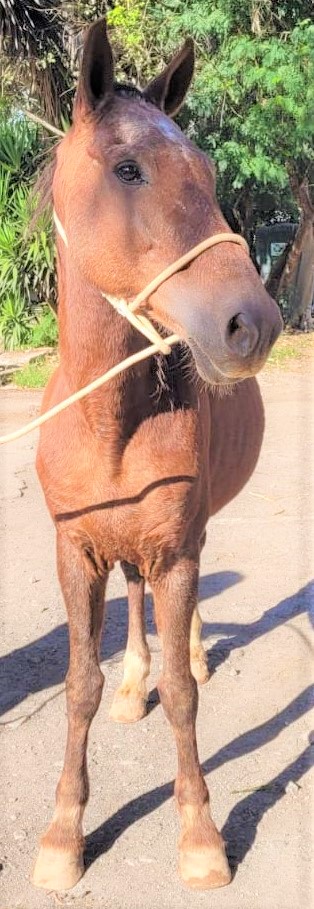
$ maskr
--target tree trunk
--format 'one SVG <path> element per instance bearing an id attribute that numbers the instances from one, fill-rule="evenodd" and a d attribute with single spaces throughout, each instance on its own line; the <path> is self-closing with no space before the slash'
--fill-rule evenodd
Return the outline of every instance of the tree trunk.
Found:
<path id="1" fill-rule="evenodd" d="M 314 289 L 314 206 L 310 198 L 308 182 L 306 178 L 300 184 L 294 175 L 290 175 L 290 181 L 292 190 L 301 211 L 300 221 L 293 244 L 287 247 L 280 258 L 275 264 L 266 283 L 267 290 L 279 301 L 283 299 L 288 303 L 288 322 L 292 327 L 305 330 L 313 327 L 311 312 Z"/>
<path id="2" fill-rule="evenodd" d="M 294 295 L 293 304 L 290 316 L 290 323 L 292 327 L 304 330 L 308 330 L 313 327 L 313 321 L 311 313 L 314 291 L 314 236 L 313 223 L 307 218 L 306 225 L 306 230 L 304 231 L 302 249 L 300 254 L 294 289 Z"/>
<path id="3" fill-rule="evenodd" d="M 278 299 L 278 291 L 281 279 L 285 268 L 286 268 L 288 257 L 290 254 L 292 247 L 292 242 L 288 242 L 285 248 L 279 257 L 274 263 L 266 281 L 265 286 L 268 292 L 273 298 Z"/>

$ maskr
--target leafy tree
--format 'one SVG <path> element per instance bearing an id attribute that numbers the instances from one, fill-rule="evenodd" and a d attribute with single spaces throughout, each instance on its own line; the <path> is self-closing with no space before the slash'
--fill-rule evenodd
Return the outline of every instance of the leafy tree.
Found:
<path id="1" fill-rule="evenodd" d="M 35 96 L 43 112 L 56 122 L 69 110 L 84 26 L 106 12 L 115 53 L 118 75 L 142 85 L 164 65 L 175 48 L 188 34 L 194 37 L 197 53 L 196 76 L 184 109 L 178 117 L 186 132 L 217 162 L 218 193 L 223 206 L 234 227 L 244 232 L 253 252 L 256 229 L 261 222 L 288 218 L 300 222 L 301 235 L 305 219 L 308 227 L 313 226 L 311 193 L 314 180 L 314 32 L 312 0 L 192 0 L 79 0 L 75 3 L 57 0 L 50 6 L 42 0 L 0 0 L 0 33 L 7 60 L 13 58 L 39 76 L 31 91 L 24 80 L 23 91 Z M 297 272 L 286 255 L 283 279 L 277 274 L 277 288 L 287 292 L 287 278 Z M 293 256 L 302 256 L 303 240 L 299 233 L 295 240 Z M 42 84 L 51 86 L 48 92 L 42 91 Z M 31 63 L 25 61 L 26 50 Z M 9 20 L 13 11 L 13 26 Z"/>
<path id="2" fill-rule="evenodd" d="M 284 188 L 288 186 L 287 162 L 303 177 L 313 161 L 314 109 L 314 27 L 310 20 L 311 3 L 293 2 L 272 3 L 268 0 L 190 0 L 166 0 L 162 3 L 144 2 L 140 0 L 125 0 L 117 3 L 108 15 L 108 21 L 114 28 L 113 38 L 118 51 L 118 64 L 121 70 L 129 70 L 128 58 L 135 52 L 137 77 L 143 82 L 150 77 L 158 65 L 162 65 L 177 44 L 187 34 L 193 35 L 197 48 L 197 73 L 183 119 L 187 129 L 197 142 L 215 158 L 218 168 L 222 195 L 236 199 L 244 186 Z"/>
<path id="3" fill-rule="evenodd" d="M 274 220 L 287 217 L 297 221 L 300 210 L 305 216 L 299 189 L 306 179 L 310 188 L 314 178 L 314 26 L 311 17 L 313 11 L 312 2 L 256 0 L 167 0 L 162 3 L 119 0 L 108 14 L 108 21 L 112 25 L 119 69 L 129 77 L 145 82 L 165 60 L 186 34 L 194 36 L 197 50 L 196 76 L 180 121 L 188 133 L 216 162 L 218 174 L 218 193 L 227 213 L 244 233 L 252 248 L 257 226 L 268 218 Z M 136 70 L 128 61 L 136 59 Z M 287 274 L 290 267 L 287 259 Z"/>

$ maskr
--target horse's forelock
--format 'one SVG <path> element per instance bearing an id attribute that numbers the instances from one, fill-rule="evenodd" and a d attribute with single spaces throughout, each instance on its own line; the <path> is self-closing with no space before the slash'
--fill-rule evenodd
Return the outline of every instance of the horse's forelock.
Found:
<path id="1" fill-rule="evenodd" d="M 114 82 L 114 93 L 127 98 L 132 97 L 146 100 L 143 92 L 134 85 L 129 83 L 122 83 Z"/>

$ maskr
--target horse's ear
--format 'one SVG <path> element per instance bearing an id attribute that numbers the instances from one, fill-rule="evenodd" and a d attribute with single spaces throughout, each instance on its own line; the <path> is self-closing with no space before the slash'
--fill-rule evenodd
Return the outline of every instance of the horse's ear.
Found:
<path id="1" fill-rule="evenodd" d="M 113 94 L 113 83 L 114 71 L 111 47 L 108 40 L 105 19 L 100 19 L 88 30 L 84 45 L 80 75 L 74 108 L 74 116 L 78 114 L 82 115 L 95 110 Z"/>
<path id="2" fill-rule="evenodd" d="M 149 83 L 144 92 L 145 99 L 153 103 L 168 115 L 173 116 L 177 113 L 183 102 L 191 81 L 194 69 L 194 44 L 192 38 L 187 38 L 182 48 L 177 53 L 162 73 Z"/>

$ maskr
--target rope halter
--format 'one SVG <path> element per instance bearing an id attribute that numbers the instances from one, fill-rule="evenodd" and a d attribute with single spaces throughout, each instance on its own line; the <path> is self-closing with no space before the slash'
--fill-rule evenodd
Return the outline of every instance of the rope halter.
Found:
<path id="1" fill-rule="evenodd" d="M 249 255 L 249 249 L 244 237 L 227 232 L 216 234 L 199 243 L 157 275 L 129 304 L 123 299 L 118 299 L 102 290 L 101 295 L 124 317 L 153 344 L 158 344 L 160 351 L 166 355 L 170 353 L 171 347 L 168 339 L 165 340 L 155 328 L 147 317 L 141 314 L 135 314 L 136 310 L 140 308 L 157 289 L 169 278 L 182 269 L 202 253 L 208 249 L 223 242 L 231 242 L 241 246 Z M 68 239 L 64 228 L 55 210 L 53 215 L 56 228 L 67 249 L 68 247 Z M 176 336 L 178 343 L 180 338 Z"/>
<path id="2" fill-rule="evenodd" d="M 101 290 L 101 295 L 108 301 L 119 314 L 127 319 L 130 323 L 134 327 L 151 342 L 149 346 L 122 361 L 92 382 L 82 388 L 25 426 L 7 435 L 0 437 L 0 444 L 4 444 L 25 435 L 38 427 L 90 393 L 94 391 L 123 371 L 152 355 L 160 352 L 166 355 L 170 353 L 173 345 L 177 344 L 180 340 L 179 335 L 173 334 L 164 339 L 146 316 L 136 312 L 161 285 L 169 278 L 179 271 L 205 251 L 214 246 L 224 242 L 234 243 L 240 246 L 249 254 L 248 246 L 244 238 L 235 234 L 226 232 L 217 234 L 207 238 L 198 244 L 162 271 L 129 303 L 122 299 L 118 299 Z M 56 229 L 65 246 L 69 248 L 67 234 L 55 210 L 53 214 Z"/>

